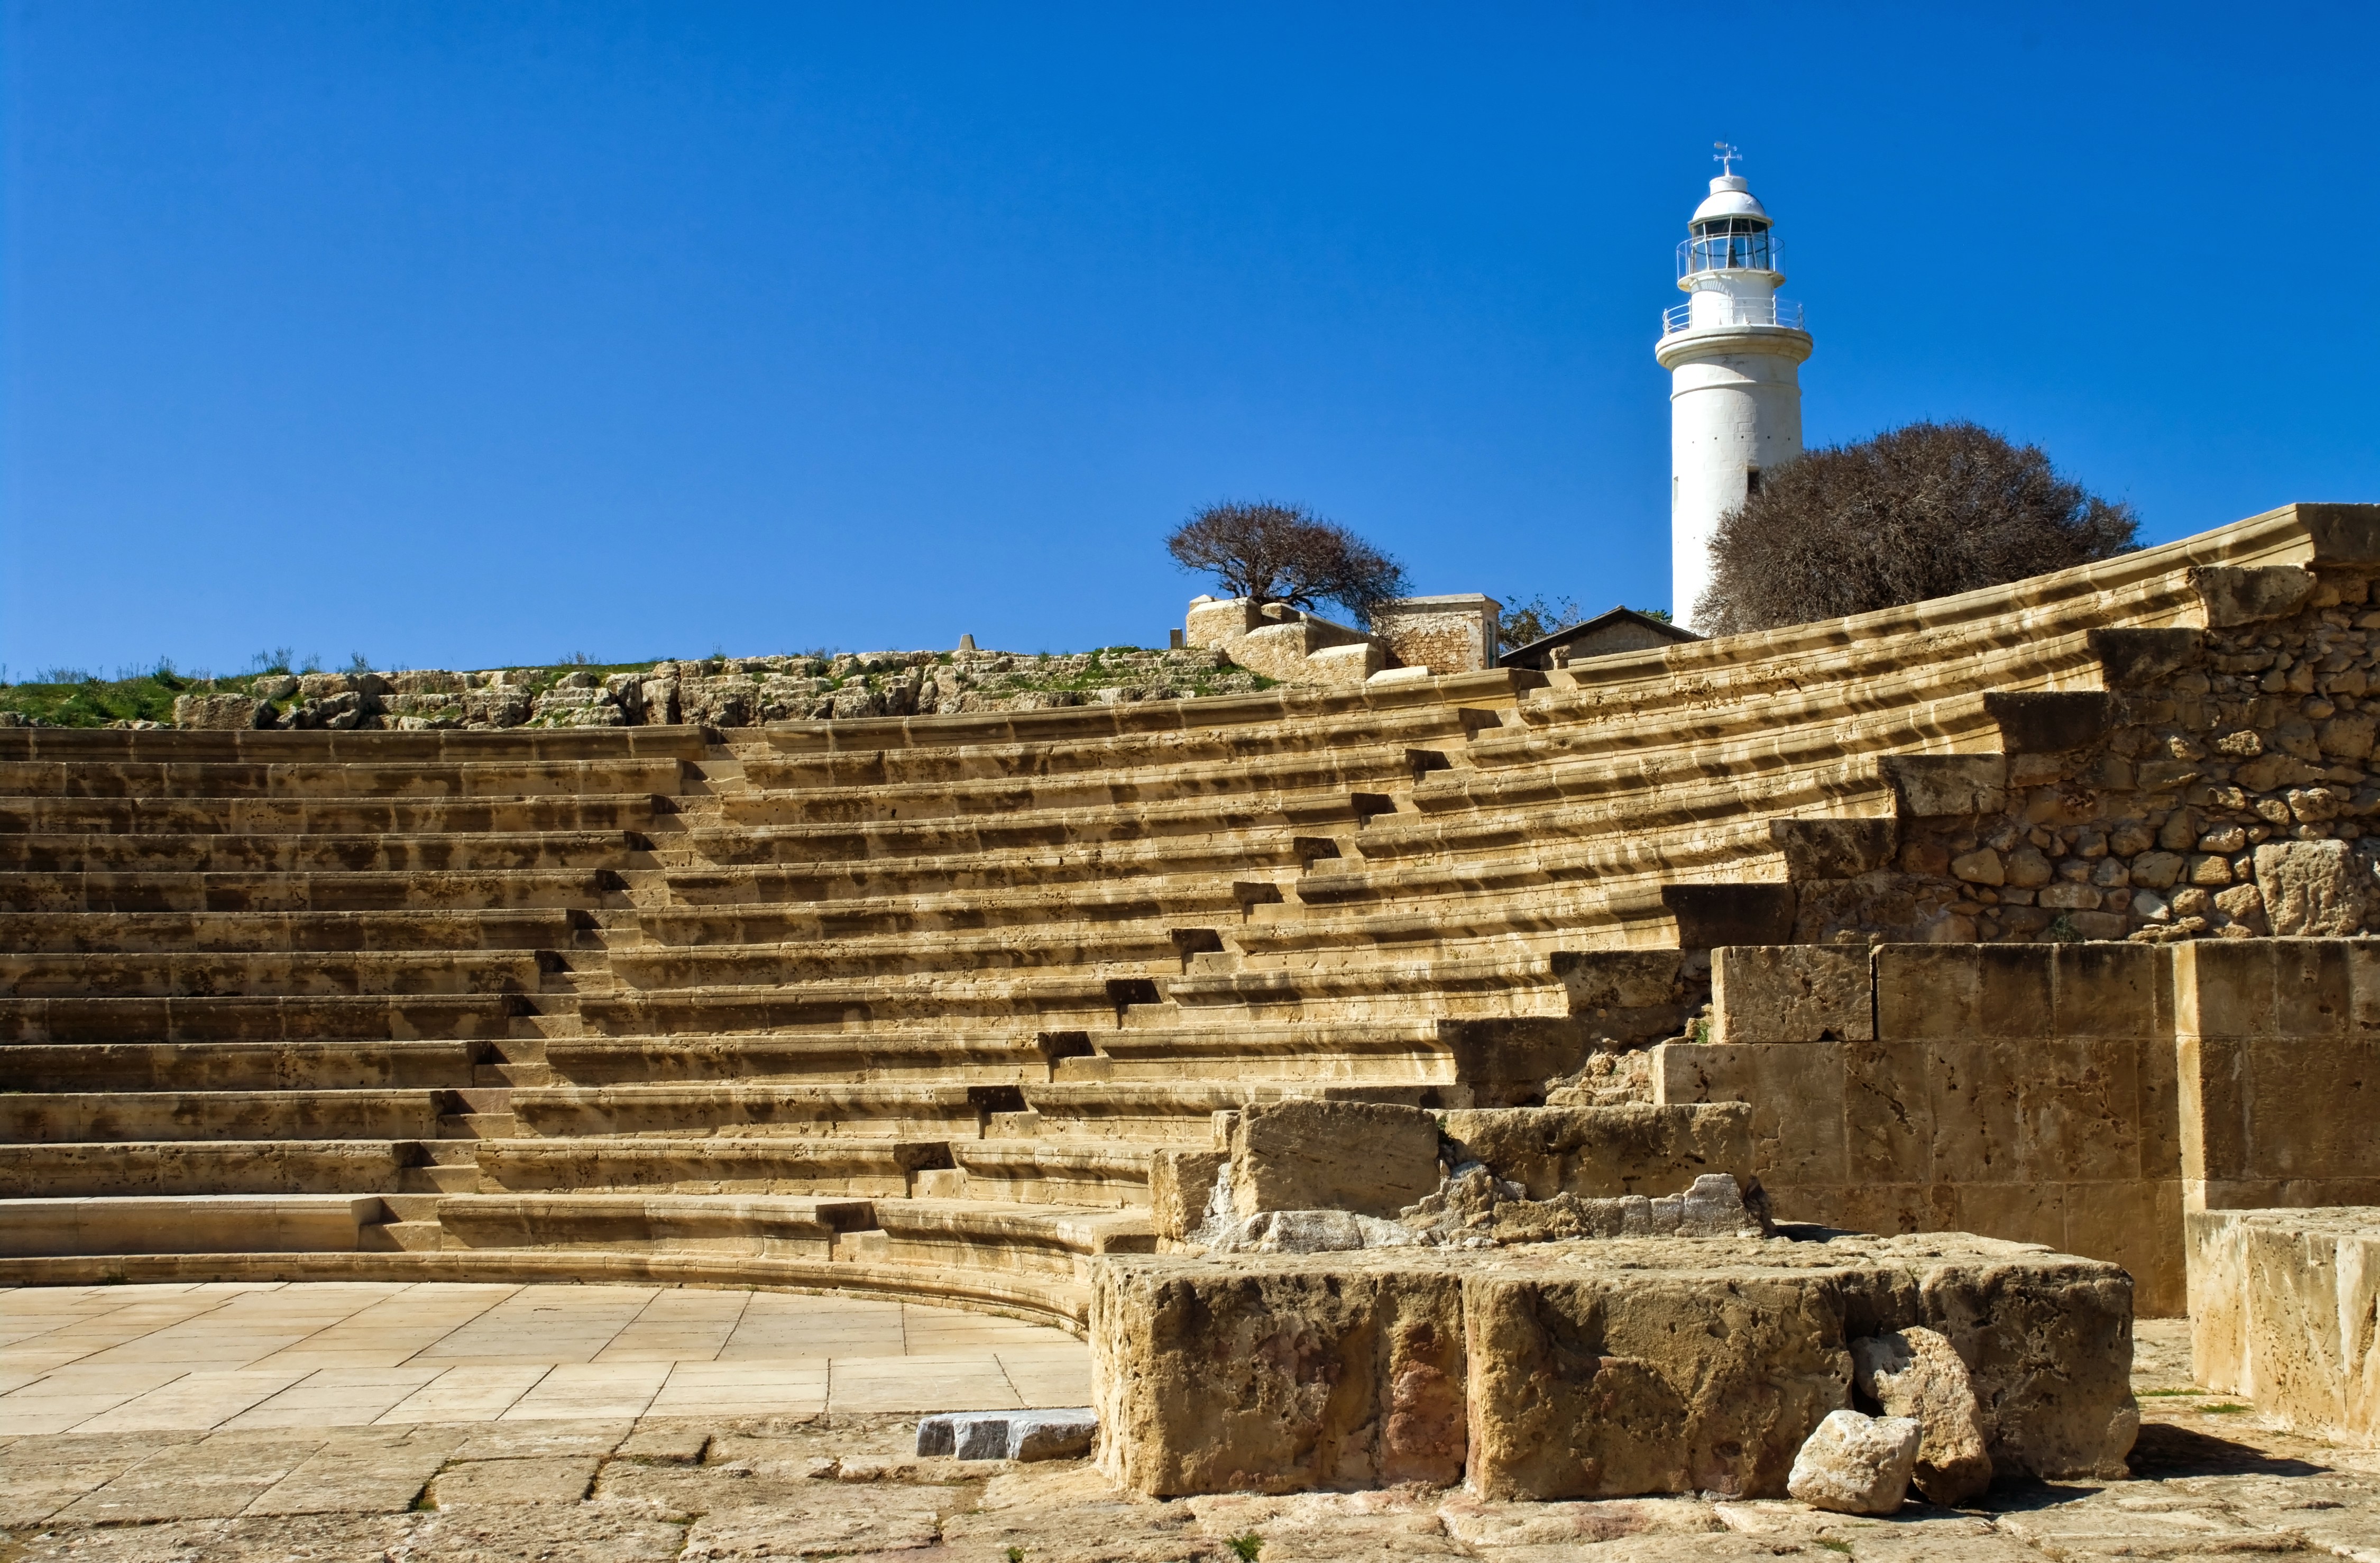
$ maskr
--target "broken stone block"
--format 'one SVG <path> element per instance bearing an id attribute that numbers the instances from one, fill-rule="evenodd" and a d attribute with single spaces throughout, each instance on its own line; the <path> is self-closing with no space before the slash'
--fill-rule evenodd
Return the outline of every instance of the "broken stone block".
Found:
<path id="1" fill-rule="evenodd" d="M 1956 1508 L 1985 1492 L 1992 1479 L 1992 1464 L 1966 1367 L 1948 1340 L 1936 1331 L 1912 1326 L 1852 1342 L 1855 1386 L 1888 1416 L 1914 1419 L 1924 1430 L 1912 1475 L 1918 1490 L 1932 1503 Z"/>
<path id="2" fill-rule="evenodd" d="M 172 723 L 176 728 L 212 730 L 249 730 L 273 726 L 273 707 L 266 702 L 245 695 L 181 695 L 175 700 Z"/>
<path id="3" fill-rule="evenodd" d="M 2185 1215 L 2193 1372 L 2201 1385 L 2252 1399 L 2259 1410 L 2303 1433 L 2355 1445 L 2380 1446 L 2380 1356 L 2374 1340 L 2374 1319 L 2380 1317 L 2380 1207 L 2194 1211 Z"/>
<path id="4" fill-rule="evenodd" d="M 1961 1234 L 1791 1241 L 1730 1238 L 1583 1240 L 1488 1249 L 1422 1247 L 1302 1255 L 1103 1256 L 1092 1267 L 1095 1402 L 1102 1419 L 1101 1470 L 1147 1495 L 1344 1488 L 1465 1479 L 1483 1498 L 1548 1500 L 1693 1491 L 1780 1497 L 1796 1452 L 1828 1412 L 1850 1407 L 1852 1369 L 1847 1341 L 1919 1324 L 1947 1337 L 1969 1369 L 1998 1475 L 2119 1475 L 2138 1422 L 2130 1390 L 2131 1283 L 2119 1266 Z"/>
<path id="5" fill-rule="evenodd" d="M 1790 946 L 1725 947 L 1712 953 L 1714 1025 L 1710 1041 L 1717 1044 L 1869 1041 L 1874 1037 L 1874 991 L 1870 956 L 1865 948 Z"/>
<path id="6" fill-rule="evenodd" d="M 1497 1177 L 1519 1183 L 1531 1200 L 1548 1200 L 1564 1192 L 1589 1199 L 1677 1192 L 1705 1174 L 1722 1173 L 1745 1183 L 1753 1178 L 1752 1109 L 1746 1105 L 1730 1104 L 1663 1105 L 1631 1104 L 1595 1107 L 1459 1109 L 1445 1114 L 1445 1133 L 1466 1158 L 1484 1163 Z"/>
<path id="7" fill-rule="evenodd" d="M 1162 1146 L 1152 1153 L 1149 1178 L 1149 1203 L 1151 1223 L 1157 1238 L 1171 1241 L 1186 1241 L 1208 1221 L 1218 1178 L 1229 1160 L 1224 1153 Z"/>
<path id="8" fill-rule="evenodd" d="M 1798 1451 L 1787 1485 L 1791 1496 L 1821 1509 L 1850 1514 L 1890 1515 L 1903 1504 L 1921 1442 L 1922 1429 L 1917 1420 L 1893 1416 L 1873 1418 L 1844 1409 L 1828 1414 Z"/>
<path id="9" fill-rule="evenodd" d="M 1099 1428 L 1096 1414 L 1087 1408 L 1077 1409 L 946 1413 L 922 1418 L 917 1430 L 917 1453 L 920 1458 L 953 1457 L 963 1459 L 1010 1459 L 1024 1461 L 1077 1458 L 1089 1454 Z"/>
<path id="10" fill-rule="evenodd" d="M 2277 936 L 2337 937 L 2352 935 L 2360 930 L 2367 903 L 2348 843 L 2337 840 L 2265 843 L 2254 849 L 2254 873 L 2262 897 L 2264 915 Z"/>
<path id="11" fill-rule="evenodd" d="M 1439 1130 L 1434 1117 L 1418 1108 L 1382 1104 L 1295 1099 L 1247 1107 L 1232 1133 L 1232 1206 L 1243 1218 L 1269 1212 L 1338 1210 L 1377 1216 L 1388 1216 L 1437 1189 L 1439 1179 Z"/>
<path id="12" fill-rule="evenodd" d="M 1203 1229 L 1197 1238 L 1211 1252 L 1321 1253 L 1362 1249 L 1412 1246 L 1420 1240 L 1412 1230 L 1396 1222 L 1339 1210 L 1269 1211 L 1245 1218 L 1220 1230 Z"/>

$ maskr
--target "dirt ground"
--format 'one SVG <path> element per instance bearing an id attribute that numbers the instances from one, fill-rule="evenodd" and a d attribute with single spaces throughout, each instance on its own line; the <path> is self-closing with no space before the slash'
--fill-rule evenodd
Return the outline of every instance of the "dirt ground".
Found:
<path id="1" fill-rule="evenodd" d="M 1822 1515 L 1791 1502 L 1656 1499 L 1503 1505 L 1436 1490 L 1147 1501 L 1119 1494 L 1080 1461 L 1023 1466 L 910 1458 L 915 1418 L 838 1415 L 223 1432 L 0 1436 L 0 1562 L 169 1563 L 384 1559 L 391 1563 L 612 1563 L 880 1557 L 913 1563 L 1070 1563 L 1461 1557 L 1537 1563 L 1564 1558 L 1692 1560 L 1835 1555 L 1900 1563 L 2305 1555 L 2380 1563 L 2380 1451 L 2335 1447 L 2276 1429 L 2252 1410 L 2192 1386 L 2183 1326 L 2167 1320 L 2142 1325 L 2134 1371 L 2144 1423 L 2125 1483 L 2002 1484 L 1969 1511 L 1912 1505 L 1889 1521 Z"/>

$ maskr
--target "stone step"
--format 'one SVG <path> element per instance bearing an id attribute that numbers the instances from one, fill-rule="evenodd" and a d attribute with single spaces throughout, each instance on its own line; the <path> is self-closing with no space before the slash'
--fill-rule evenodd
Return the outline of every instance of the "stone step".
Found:
<path id="1" fill-rule="evenodd" d="M 1209 874 L 1138 876 L 1117 883 L 1071 885 L 1062 892 L 1038 884 L 1020 889 L 873 897 L 794 904 L 752 903 L 659 908 L 633 914 L 645 941 L 661 946 L 732 946 L 901 935 L 941 937 L 1008 927 L 1057 926 L 1086 929 L 1146 920 L 1164 920 L 1176 925 L 1243 922 L 1253 909 L 1281 902 L 1282 887 L 1271 879 Z"/>
<path id="2" fill-rule="evenodd" d="M 480 1044 L 464 1041 L 429 1040 L 365 1042 L 311 1039 L 294 1042 L 59 1044 L 0 1046 L 0 1092 L 228 1092 L 455 1088 L 476 1084 L 474 1059 Z"/>
<path id="3" fill-rule="evenodd" d="M 1471 1105 L 1469 1091 L 1459 1085 L 1401 1082 L 1352 1084 L 1301 1081 L 1241 1080 L 1082 1084 L 1059 1082 L 1024 1087 L 1026 1114 L 996 1117 L 988 1129 L 987 1141 L 1057 1137 L 1164 1143 L 1208 1143 L 1215 1113 L 1240 1111 L 1248 1105 L 1299 1098 L 1390 1103 L 1437 1110 Z"/>
<path id="4" fill-rule="evenodd" d="M 915 1031 L 885 1030 L 820 1035 L 744 1033 L 722 1036 L 588 1036 L 548 1041 L 544 1057 L 556 1083 L 586 1086 L 646 1082 L 749 1080 L 807 1080 L 820 1083 L 930 1077 L 972 1083 L 1000 1083 L 1048 1078 L 1053 1061 L 1091 1049 L 1087 1033 L 1038 1032 L 966 1033 L 936 1024 Z"/>
<path id="5" fill-rule="evenodd" d="M 199 763 L 354 762 L 385 763 L 552 762 L 580 763 L 627 758 L 702 760 L 710 751 L 710 738 L 698 727 L 651 726 L 630 728 L 520 728 L 495 730 L 206 731 L 52 728 L 0 729 L 0 761 Z"/>
<path id="6" fill-rule="evenodd" d="M 1342 791 L 1386 792 L 1411 786 L 1421 770 L 1448 763 L 1444 751 L 1397 746 L 1353 746 L 1280 756 L 1222 757 L 1200 763 L 1139 765 L 1046 775 L 1004 775 L 915 782 L 804 787 L 760 765 L 747 767 L 747 780 L 761 790 L 723 799 L 722 815 L 729 825 L 757 827 L 1010 817 L 1060 811 L 1075 813 L 1131 811 L 1196 800 L 1220 802 L 1255 795 Z"/>
<path id="7" fill-rule="evenodd" d="M 365 1246 L 364 1233 L 377 1229 L 383 1212 L 378 1197 L 338 1194 L 214 1194 L 188 1196 L 30 1198 L 10 1200 L 0 1215 L 0 1257 L 164 1253 L 354 1252 Z"/>
<path id="8" fill-rule="evenodd" d="M 755 1137 L 715 1136 L 570 1139 L 526 1138 L 483 1143 L 477 1148 L 478 1191 L 536 1192 L 631 1190 L 695 1194 L 807 1194 L 894 1198 L 905 1196 L 918 1171 L 952 1166 L 947 1140 L 803 1135 Z"/>
<path id="9" fill-rule="evenodd" d="M 56 836 L 0 833 L 0 872 L 32 873 L 148 871 L 191 873 L 407 873 L 621 868 L 638 864 L 651 849 L 649 838 L 625 830 L 473 835 L 95 835 Z"/>
<path id="10" fill-rule="evenodd" d="M 924 939 L 904 934 L 731 947 L 644 946 L 613 952 L 609 968 L 628 987 L 647 992 L 688 988 L 766 985 L 924 976 L 945 972 L 988 975 L 1003 971 L 1048 973 L 1080 972 L 1103 979 L 1178 972 L 1189 949 L 1220 947 L 1214 929 L 1174 929 L 1161 922 L 1103 928 L 1087 934 L 1016 928 L 984 934 L 950 934 Z M 0 961 L 0 982 L 6 982 L 6 961 Z"/>
<path id="11" fill-rule="evenodd" d="M 560 909 L 431 911 L 0 912 L 0 949 L 20 953 L 253 951 L 457 951 L 567 949 L 598 933 L 593 913 Z"/>
<path id="12" fill-rule="evenodd" d="M 0 761 L 0 796 L 51 798 L 346 799 L 350 798 L 471 799 L 618 794 L 674 795 L 686 778 L 686 763 L 679 759 L 624 759 L 595 761 L 504 761 L 448 763 L 352 763 L 313 758 L 278 763 L 158 763 L 126 760 Z"/>
<path id="13" fill-rule="evenodd" d="M 136 870 L 97 873 L 0 873 L 0 910 L 21 912 L 351 912 L 390 910 L 453 911 L 626 906 L 625 883 L 616 870 L 479 870 L 467 872 L 269 873 L 201 873 Z"/>
<path id="14" fill-rule="evenodd" d="M 1087 1284 L 1090 1259 L 1103 1254 L 1155 1252 L 1154 1228 L 1143 1212 L 1084 1211 L 920 1199 L 874 1201 L 875 1229 L 844 1233 L 836 1239 L 836 1253 L 859 1263 L 944 1268 L 986 1268 L 1050 1276 Z"/>
<path id="15" fill-rule="evenodd" d="M 462 1105 L 456 1093 L 433 1090 L 346 1090 L 342 1091 L 14 1093 L 0 1095 L 0 1140 L 12 1143 L 44 1143 L 246 1140 L 305 1141 L 441 1138 L 441 1117 Z"/>
<path id="16" fill-rule="evenodd" d="M 417 835 L 650 830 L 662 800 L 648 794 L 484 799 L 113 798 L 0 797 L 0 832 L 63 836 L 103 832 L 137 835 L 239 835 L 388 833 Z"/>
<path id="17" fill-rule="evenodd" d="M 1145 980 L 1027 976 L 967 982 L 940 975 L 881 980 L 873 983 L 801 983 L 774 988 L 685 989 L 580 998 L 578 1015 L 589 1032 L 637 1036 L 658 1032 L 705 1034 L 736 1032 L 859 1031 L 942 1022 L 964 1027 L 996 1018 L 1050 1031 L 1103 1029 L 1113 1026 L 1129 1004 L 1156 996 Z"/>
<path id="18" fill-rule="evenodd" d="M 880 822 L 856 824 L 689 828 L 681 838 L 698 860 L 720 867 L 945 856 L 1126 844 L 1143 846 L 1178 836 L 1205 840 L 1207 859 L 1182 862 L 1177 849 L 1177 871 L 1208 860 L 1240 836 L 1355 829 L 1371 817 L 1394 812 L 1394 800 L 1385 792 L 1334 790 L 1178 800 L 1089 812 L 1050 810 L 991 817 Z"/>
<path id="19" fill-rule="evenodd" d="M 1194 765 L 1246 764 L 1367 747 L 1461 745 L 1475 731 L 1497 727 L 1495 712 L 1432 702 L 1392 712 L 1350 712 L 1269 722 L 1133 730 L 1099 737 L 1062 737 L 1037 742 L 935 742 L 868 749 L 787 749 L 793 736 L 778 728 L 769 734 L 774 751 L 746 765 L 747 780 L 758 788 L 878 788 L 994 780 L 1058 777 L 1085 773 Z M 1014 736 L 1007 728 L 979 726 L 951 728 L 951 736 L 971 738 L 992 732 Z"/>
<path id="20" fill-rule="evenodd" d="M 951 1142 L 953 1169 L 918 1173 L 919 1193 L 926 1196 L 1085 1207 L 1148 1207 L 1151 1147 L 1097 1141 L 1073 1142 L 1055 1137 Z"/>
<path id="21" fill-rule="evenodd" d="M 358 1248 L 368 1252 L 437 1252 L 444 1246 L 444 1231 L 438 1222 L 434 1220 L 392 1221 L 368 1226 L 360 1229 Z"/>
<path id="22" fill-rule="evenodd" d="M 672 869 L 665 877 L 672 902 L 687 907 L 794 902 L 838 903 L 900 897 L 958 896 L 978 891 L 1024 891 L 1095 884 L 1107 886 L 1190 875 L 1248 877 L 1297 873 L 1312 862 L 1344 856 L 1354 839 L 1319 832 L 1310 835 L 1175 837 L 1151 842 L 1106 842 L 1066 849 L 947 853 L 924 857 L 823 862 L 808 865 L 749 865 L 710 869 Z"/>
<path id="23" fill-rule="evenodd" d="M 1023 1107 L 1019 1086 L 1009 1084 L 783 1084 L 731 1081 L 708 1083 L 517 1088 L 511 1093 L 512 1111 L 528 1132 L 541 1137 L 724 1133 L 733 1136 L 883 1136 L 910 1140 L 979 1137 L 987 1115 Z"/>
<path id="24" fill-rule="evenodd" d="M 467 1040 L 506 1036 L 517 1017 L 533 1012 L 528 1000 L 519 995 L 457 996 L 0 998 L 0 1044 L 162 1042 L 300 1041 L 319 1038 L 348 1040 Z"/>
<path id="25" fill-rule="evenodd" d="M 180 1141 L 145 1142 L 0 1144 L 0 1199 L 313 1193 L 365 1194 L 401 1191 L 408 1175 L 435 1166 L 419 1142 L 382 1141 Z"/>
<path id="26" fill-rule="evenodd" d="M 691 1251 L 733 1254 L 833 1257 L 839 1235 L 875 1226 L 871 1201 L 844 1197 L 563 1193 L 551 1195 L 473 1194 L 439 1200 L 435 1222 L 446 1248 L 600 1248 L 658 1252 Z"/>
<path id="27" fill-rule="evenodd" d="M 474 995 L 531 993 L 541 985 L 541 967 L 555 959 L 534 951 L 407 951 L 310 952 L 123 952 L 102 954 L 0 954 L 0 995 L 14 998 L 191 997 L 281 996 L 291 998 L 383 995 Z"/>

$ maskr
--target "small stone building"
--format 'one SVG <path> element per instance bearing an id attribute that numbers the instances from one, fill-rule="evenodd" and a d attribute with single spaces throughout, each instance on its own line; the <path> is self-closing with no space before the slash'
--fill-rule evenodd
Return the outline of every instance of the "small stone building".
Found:
<path id="1" fill-rule="evenodd" d="M 1671 623 L 1621 605 L 1501 654 L 1500 665 L 1543 670 L 1588 658 L 1697 641 L 1704 637 Z"/>

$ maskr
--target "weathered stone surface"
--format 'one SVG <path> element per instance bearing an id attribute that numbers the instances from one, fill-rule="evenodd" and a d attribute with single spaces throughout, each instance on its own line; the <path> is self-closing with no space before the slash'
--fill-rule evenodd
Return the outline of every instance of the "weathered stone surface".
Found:
<path id="1" fill-rule="evenodd" d="M 2368 873 L 2359 874 L 2357 863 L 2346 842 L 2332 840 L 2264 843 L 2255 849 L 2254 870 L 2264 914 L 2276 936 L 2334 937 L 2351 935 L 2360 929 L 2366 910 Z"/>
<path id="2" fill-rule="evenodd" d="M 1443 1114 L 1445 1134 L 1465 1158 L 1481 1162 L 1499 1177 L 1520 1184 L 1530 1200 L 1545 1200 L 1565 1193 L 1590 1198 L 1677 1193 L 1706 1173 L 1723 1173 L 1746 1183 L 1754 1178 L 1750 1108 L 1735 1104 L 1683 1106 L 1627 1105 L 1596 1107 L 1459 1109 Z"/>
<path id="3" fill-rule="evenodd" d="M 1070 1410 L 942 1413 L 923 1418 L 917 1426 L 916 1450 L 920 1457 L 954 1457 L 962 1460 L 990 1459 L 1030 1461 L 1079 1458 L 1090 1453 L 1098 1432 L 1097 1415 L 1087 1409 Z"/>
<path id="4" fill-rule="evenodd" d="M 1914 1419 L 1892 1416 L 1873 1419 L 1852 1410 L 1829 1412 L 1796 1455 L 1787 1485 L 1791 1496 L 1825 1511 L 1889 1516 L 1903 1504 L 1923 1434 Z"/>
<path id="5" fill-rule="evenodd" d="M 1991 1484 L 1992 1467 L 1981 1418 L 1964 1364 L 1946 1337 L 1923 1326 L 1912 1326 L 1852 1342 L 1855 1388 L 1889 1416 L 1914 1419 L 1924 1431 L 1912 1475 L 1918 1489 L 1930 1502 L 1954 1508 L 1983 1493 Z"/>
<path id="6" fill-rule="evenodd" d="M 2006 807 L 2007 763 L 2002 755 L 1890 755 L 1882 762 L 1883 773 L 1897 791 L 1904 815 L 1926 818 L 1997 813 Z"/>
<path id="7" fill-rule="evenodd" d="M 1851 1400 L 1850 1339 L 1920 1323 L 1948 1337 L 1966 1363 L 1990 1426 L 1994 1467 L 2004 1475 L 2119 1473 L 2138 1421 L 2125 1383 L 2130 1347 L 2129 1281 L 2113 1266 L 1957 1236 L 1793 1242 L 1713 1239 L 1560 1242 L 1487 1252 L 1421 1249 L 1299 1258 L 1111 1258 L 1096 1267 L 1092 1318 L 1103 1471 L 1149 1494 L 1364 1486 L 1389 1480 L 1384 1471 L 1460 1467 L 1484 1496 L 1560 1498 L 1702 1490 L 1780 1494 L 1794 1453 L 1825 1414 Z"/>
<path id="8" fill-rule="evenodd" d="M 1226 1153 L 1163 1146 L 1151 1153 L 1149 1181 L 1149 1205 L 1152 1227 L 1160 1239 L 1171 1241 L 1188 1240 L 1208 1219 L 1219 1177 L 1228 1166 L 1230 1155 Z"/>
<path id="9" fill-rule="evenodd" d="M 1294 1099 L 1248 1107 L 1232 1131 L 1231 1154 L 1232 1205 L 1243 1218 L 1274 1211 L 1341 1210 L 1387 1217 L 1434 1190 L 1439 1181 L 1439 1130 L 1433 1116 L 1418 1109 L 1381 1104 Z"/>
<path id="10" fill-rule="evenodd" d="M 1364 1249 L 1412 1246 L 1420 1240 L 1413 1230 L 1396 1222 L 1339 1210 L 1269 1211 L 1216 1227 L 1202 1228 L 1196 1238 L 1211 1253 L 1313 1254 Z"/>
<path id="11" fill-rule="evenodd" d="M 1870 1040 L 1874 1034 L 1874 988 L 1867 949 L 1791 945 L 1721 948 L 1712 954 L 1713 1022 L 1710 1040 L 1716 1043 L 1777 1043 Z"/>
<path id="12" fill-rule="evenodd" d="M 1441 1267 L 1397 1268 L 1350 1256 L 1321 1262 L 1239 1256 L 1228 1260 L 1165 1259 L 1101 1262 L 1093 1277 L 1094 1405 L 1101 1424 L 1099 1468 L 1126 1486 L 1152 1495 L 1369 1487 L 1413 1480 L 1448 1485 L 1460 1478 L 1466 1459 L 1461 1282 Z"/>
<path id="13" fill-rule="evenodd" d="M 245 695 L 183 695 L 176 698 L 173 707 L 174 725 L 176 728 L 204 730 L 250 730 L 273 726 L 273 708 L 267 702 Z"/>
<path id="14" fill-rule="evenodd" d="M 2380 1339 L 2375 1339 L 2375 1320 L 2380 1320 L 2380 1206 L 2191 1212 L 2188 1215 L 2192 1358 L 2196 1376 L 2206 1387 L 2251 1398 L 2261 1410 L 2307 1433 L 2380 1447 Z"/>
<path id="15" fill-rule="evenodd" d="M 2314 578 L 2311 572 L 2295 566 L 2259 568 L 2212 566 L 2191 568 L 2188 578 L 2204 603 L 2208 629 L 2223 629 L 2274 618 L 2299 609 L 2313 592 Z"/>

